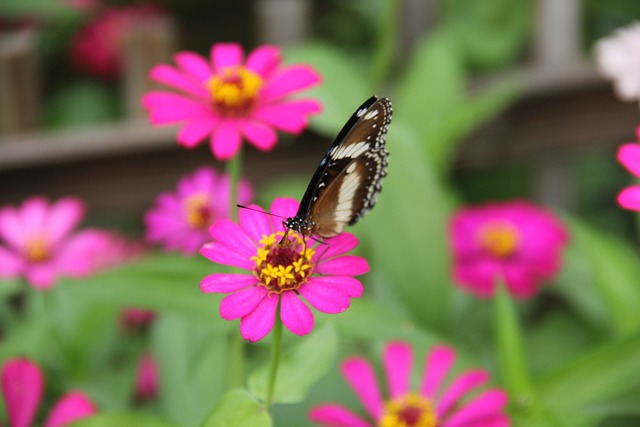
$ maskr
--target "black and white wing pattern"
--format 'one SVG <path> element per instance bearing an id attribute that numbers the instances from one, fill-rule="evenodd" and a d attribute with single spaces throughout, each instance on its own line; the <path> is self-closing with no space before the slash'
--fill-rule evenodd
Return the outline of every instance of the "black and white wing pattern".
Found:
<path id="1" fill-rule="evenodd" d="M 332 237 L 342 233 L 346 226 L 355 224 L 359 219 L 372 209 L 382 188 L 382 180 L 387 174 L 388 154 L 385 147 L 385 136 L 392 117 L 392 106 L 387 98 L 378 98 L 374 96 L 363 103 L 349 119 L 321 161 L 306 190 L 296 216 L 288 219 L 284 223 L 287 228 L 296 231 L 305 236 Z"/>

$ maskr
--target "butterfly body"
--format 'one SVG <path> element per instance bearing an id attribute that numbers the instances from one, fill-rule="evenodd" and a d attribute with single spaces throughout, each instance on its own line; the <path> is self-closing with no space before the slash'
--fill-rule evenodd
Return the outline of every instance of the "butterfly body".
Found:
<path id="1" fill-rule="evenodd" d="M 287 219 L 283 222 L 287 229 L 295 231 L 305 236 L 316 236 L 322 238 L 328 238 L 341 234 L 346 226 L 354 224 L 372 208 L 382 188 L 382 179 L 386 176 L 388 153 L 385 148 L 385 137 L 392 115 L 392 108 L 388 99 L 372 97 L 361 105 L 347 122 L 321 161 L 306 190 L 296 216 Z"/>

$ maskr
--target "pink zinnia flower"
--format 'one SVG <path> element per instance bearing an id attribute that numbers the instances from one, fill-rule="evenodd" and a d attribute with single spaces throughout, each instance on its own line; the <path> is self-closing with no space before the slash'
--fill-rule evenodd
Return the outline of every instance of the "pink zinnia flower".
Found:
<path id="1" fill-rule="evenodd" d="M 636 22 L 626 27 L 618 29 L 614 34 L 598 41 L 595 46 L 595 57 L 600 73 L 605 77 L 613 81 L 615 92 L 620 99 L 627 101 L 638 101 L 640 98 L 640 23 Z"/>
<path id="2" fill-rule="evenodd" d="M 159 380 L 158 367 L 155 358 L 149 353 L 144 353 L 140 359 L 137 371 L 135 389 L 135 396 L 137 400 L 142 401 L 152 399 L 157 395 L 159 384 Z"/>
<path id="3" fill-rule="evenodd" d="M 631 142 L 623 145 L 619 148 L 617 155 L 618 161 L 630 172 L 636 177 L 640 177 L 640 144 L 637 142 Z M 640 185 L 633 185 L 622 190 L 618 195 L 617 200 L 621 207 L 631 210 L 640 211 Z M 640 125 L 636 129 L 637 140 L 640 141 Z"/>
<path id="4" fill-rule="evenodd" d="M 164 18 L 166 13 L 162 7 L 148 3 L 119 7 L 108 7 L 79 30 L 72 40 L 70 54 L 71 62 L 78 68 L 92 75 L 109 80 L 119 77 L 122 71 L 124 56 L 124 48 L 127 35 L 140 25 L 151 20 Z M 77 4 L 93 5 L 94 1 L 86 1 L 72 0 Z"/>
<path id="5" fill-rule="evenodd" d="M 156 200 L 156 205 L 145 214 L 146 233 L 146 240 L 152 243 L 161 243 L 166 250 L 180 250 L 186 254 L 195 254 L 205 242 L 209 240 L 208 228 L 217 218 L 227 218 L 231 213 L 230 200 L 230 181 L 226 174 L 218 175 L 213 168 L 203 167 L 192 174 L 182 178 L 178 183 L 175 193 L 167 192 L 160 194 Z M 249 203 L 253 196 L 252 187 L 245 181 L 241 179 L 238 189 L 237 203 L 244 204 Z"/>
<path id="6" fill-rule="evenodd" d="M 515 298 L 522 299 L 533 297 L 540 285 L 549 280 L 556 274 L 561 266 L 561 256 L 568 240 L 568 234 L 564 226 L 549 212 L 526 201 L 511 201 L 513 202 L 492 203 L 477 207 L 461 208 L 452 218 L 449 235 L 454 257 L 454 276 L 461 286 L 480 297 L 487 298 L 494 294 L 496 285 L 501 282 L 506 284 L 508 290 Z"/>
<path id="7" fill-rule="evenodd" d="M 298 335 L 304 335 L 312 330 L 314 322 L 313 313 L 303 300 L 319 311 L 326 313 L 340 313 L 350 307 L 350 299 L 359 297 L 363 290 L 361 283 L 351 276 L 363 274 L 370 270 L 365 258 L 344 254 L 358 246 L 358 241 L 353 235 L 345 233 L 324 241 L 322 245 L 304 241 L 302 236 L 291 230 L 281 243 L 286 231 L 279 217 L 293 217 L 297 211 L 299 204 L 293 199 L 278 198 L 272 203 L 271 212 L 275 217 L 245 209 L 239 211 L 239 225 L 229 220 L 223 219 L 216 221 L 209 230 L 214 241 L 203 246 L 200 253 L 214 262 L 249 270 L 250 274 L 213 274 L 203 279 L 201 286 L 202 292 L 231 293 L 221 301 L 220 316 L 227 320 L 240 319 L 240 330 L 243 338 L 253 341 L 260 340 L 270 332 L 274 324 L 277 306 L 280 301 L 280 317 L 286 328 Z M 259 206 L 254 205 L 250 208 L 261 210 Z"/>
<path id="8" fill-rule="evenodd" d="M 24 202 L 19 208 L 7 207 L 0 209 L 0 277 L 13 277 L 24 276 L 31 285 L 38 289 L 46 289 L 52 286 L 59 275 L 66 275 L 76 277 L 86 276 L 95 270 L 95 250 L 104 247 L 106 233 L 100 230 L 88 229 L 74 233 L 72 231 L 82 219 L 85 211 L 83 203 L 78 199 L 69 197 L 61 199 L 51 205 L 42 197 L 32 197 Z"/>
<path id="9" fill-rule="evenodd" d="M 334 427 L 394 427 L 409 426 L 432 427 L 505 427 L 510 425 L 509 419 L 504 412 L 508 396 L 500 389 L 477 390 L 489 380 L 488 372 L 478 369 L 467 371 L 445 385 L 445 380 L 455 362 L 456 355 L 453 349 L 443 346 L 437 346 L 431 349 L 426 359 L 421 384 L 417 392 L 411 391 L 410 385 L 413 360 L 413 350 L 407 343 L 393 342 L 386 345 L 383 356 L 383 362 L 388 388 L 389 397 L 385 400 L 379 388 L 374 369 L 366 359 L 358 357 L 347 359 L 342 365 L 342 374 L 356 394 L 367 412 L 371 421 L 366 420 L 339 404 L 326 404 L 313 408 L 310 413 L 311 420 L 325 426 Z M 471 398 L 464 397 L 474 393 Z"/>
<path id="10" fill-rule="evenodd" d="M 309 115 L 319 113 L 322 107 L 318 101 L 307 99 L 289 99 L 292 94 L 311 87 L 320 82 L 320 76 L 310 67 L 305 65 L 281 66 L 281 50 L 274 46 L 260 46 L 243 61 L 243 48 L 237 43 L 218 43 L 211 47 L 211 61 L 194 52 L 185 51 L 175 54 L 176 69 L 169 65 L 158 65 L 151 70 L 150 77 L 154 80 L 176 89 L 182 93 L 155 91 L 146 94 L 141 101 L 149 111 L 151 124 L 157 125 L 180 123 L 182 127 L 177 136 L 178 143 L 191 149 L 209 136 L 213 155 L 220 160 L 232 159 L 239 150 L 243 138 L 260 150 L 267 151 L 273 148 L 277 141 L 276 130 L 297 134 L 303 131 L 307 124 Z"/>
<path id="11" fill-rule="evenodd" d="M 44 377 L 37 365 L 26 358 L 8 359 L 2 367 L 1 378 L 1 385 L 10 427 L 28 427 L 32 425 L 42 398 L 44 389 Z M 75 391 L 66 394 L 56 402 L 44 423 L 43 427 L 59 427 L 70 424 L 74 421 L 94 415 L 97 411 L 92 401 L 83 392 Z"/>

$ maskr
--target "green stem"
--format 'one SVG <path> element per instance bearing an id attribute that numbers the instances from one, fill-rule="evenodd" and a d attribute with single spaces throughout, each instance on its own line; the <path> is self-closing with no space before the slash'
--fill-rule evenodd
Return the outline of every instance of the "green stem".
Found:
<path id="1" fill-rule="evenodd" d="M 238 194 L 239 184 L 242 172 L 242 159 L 243 151 L 241 147 L 237 154 L 230 160 L 226 164 L 226 169 L 229 179 L 230 184 L 229 193 L 229 202 L 230 206 L 229 211 L 229 218 L 233 220 L 237 218 L 237 209 L 236 205 L 238 202 Z"/>
<path id="2" fill-rule="evenodd" d="M 272 332 L 271 360 L 267 388 L 266 400 L 265 405 L 267 412 L 269 412 L 273 397 L 279 363 L 283 327 L 280 317 L 280 302 L 278 302 L 278 306 L 276 312 L 276 320 Z"/>
<path id="3" fill-rule="evenodd" d="M 527 369 L 522 335 L 514 303 L 508 293 L 504 283 L 498 283 L 494 308 L 494 325 L 498 351 L 498 359 L 500 372 L 503 383 L 515 402 L 526 407 L 530 407 L 533 394 L 532 382 Z"/>
<path id="4" fill-rule="evenodd" d="M 397 28 L 400 5 L 400 0 L 388 0 L 386 3 L 386 8 L 383 15 L 383 21 L 379 29 L 377 40 L 377 44 L 372 63 L 372 75 L 370 91 L 374 93 L 382 86 L 391 67 L 393 60 L 394 47 L 397 34 Z"/>

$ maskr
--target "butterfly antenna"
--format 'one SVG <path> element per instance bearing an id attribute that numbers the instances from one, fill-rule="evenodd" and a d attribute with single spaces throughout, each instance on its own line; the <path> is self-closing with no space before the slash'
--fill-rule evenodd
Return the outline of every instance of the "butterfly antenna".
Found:
<path id="1" fill-rule="evenodd" d="M 278 215 L 259 209 L 257 209 L 242 205 L 238 204 L 236 205 L 238 208 L 245 209 L 261 213 L 271 216 L 284 219 L 286 219 L 288 218 Z"/>

